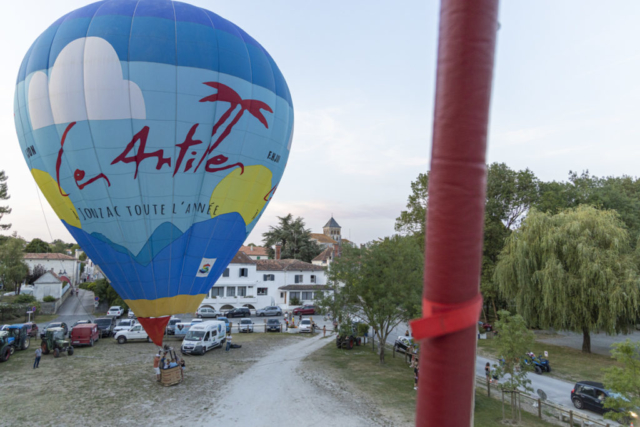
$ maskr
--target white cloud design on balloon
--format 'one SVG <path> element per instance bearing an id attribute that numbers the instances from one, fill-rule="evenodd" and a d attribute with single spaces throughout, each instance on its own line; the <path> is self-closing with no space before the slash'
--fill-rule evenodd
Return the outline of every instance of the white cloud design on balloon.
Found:
<path id="1" fill-rule="evenodd" d="M 46 74 L 41 71 L 34 73 L 29 84 L 28 99 L 29 114 L 33 130 L 55 124 L 87 120 L 146 119 L 146 112 L 144 98 L 138 85 L 128 80 L 124 80 L 120 61 L 115 50 L 106 40 L 96 37 L 87 37 L 73 40 L 59 54 L 50 73 L 49 82 Z"/>

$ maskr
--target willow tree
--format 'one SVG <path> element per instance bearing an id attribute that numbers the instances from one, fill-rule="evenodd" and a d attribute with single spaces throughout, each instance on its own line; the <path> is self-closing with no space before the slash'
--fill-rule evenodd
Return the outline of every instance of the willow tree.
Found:
<path id="1" fill-rule="evenodd" d="M 554 215 L 532 210 L 523 222 L 521 227 L 510 235 L 499 258 L 494 277 L 500 292 L 515 303 L 517 313 L 521 314 L 529 326 L 583 332 L 582 352 L 590 353 L 590 332 L 603 331 L 608 334 L 625 333 L 631 329 L 637 318 L 640 299 L 640 287 L 627 232 L 617 213 L 610 210 L 600 210 L 587 206 L 580 206 Z"/>

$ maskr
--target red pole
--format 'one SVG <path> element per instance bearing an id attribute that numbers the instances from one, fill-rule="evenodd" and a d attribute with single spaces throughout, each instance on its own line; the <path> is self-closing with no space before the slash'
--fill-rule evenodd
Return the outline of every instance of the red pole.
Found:
<path id="1" fill-rule="evenodd" d="M 479 285 L 481 269 L 486 177 L 486 142 L 497 24 L 498 0 L 441 0 L 435 110 L 425 257 L 424 304 L 425 317 L 435 316 L 456 307 L 468 315 L 437 319 L 431 329 L 441 329 L 422 341 L 416 425 L 434 427 L 438 426 L 467 427 L 472 425 L 475 376 L 476 323 L 479 312 Z M 467 317 L 462 327 L 455 327 L 462 317 Z M 471 304 L 474 308 L 463 308 Z"/>

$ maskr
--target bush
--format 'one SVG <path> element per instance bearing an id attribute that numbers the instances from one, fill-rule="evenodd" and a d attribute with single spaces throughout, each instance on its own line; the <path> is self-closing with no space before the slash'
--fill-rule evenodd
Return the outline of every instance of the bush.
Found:
<path id="1" fill-rule="evenodd" d="M 55 299 L 54 297 L 49 295 L 50 296 L 45 296 L 43 299 L 44 302 L 54 302 L 56 301 L 56 297 Z"/>
<path id="2" fill-rule="evenodd" d="M 35 297 L 31 295 L 25 294 L 19 294 L 13 301 L 14 303 L 21 304 L 35 304 L 37 301 Z"/>
<path id="3" fill-rule="evenodd" d="M 367 334 L 368 332 L 370 327 L 368 324 L 362 323 L 358 323 L 357 326 L 357 336 L 364 336 L 366 332 Z"/>
<path id="4" fill-rule="evenodd" d="M 301 305 L 301 302 L 299 298 L 294 297 L 290 299 L 289 305 L 293 306 L 297 306 Z"/>

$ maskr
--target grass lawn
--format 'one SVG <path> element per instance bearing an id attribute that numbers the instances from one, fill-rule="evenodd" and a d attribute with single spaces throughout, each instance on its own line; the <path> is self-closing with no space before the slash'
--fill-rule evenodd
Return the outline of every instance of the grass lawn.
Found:
<path id="1" fill-rule="evenodd" d="M 492 427 L 502 425 L 502 404 L 500 400 L 489 398 L 484 389 L 476 388 L 475 399 L 474 427 Z M 548 423 L 525 411 L 522 411 L 522 422 L 519 426 L 530 427 L 553 426 L 553 424 Z M 505 413 L 510 415 L 510 405 L 505 405 Z"/>
<path id="2" fill-rule="evenodd" d="M 582 380 L 603 381 L 604 377 L 603 369 L 617 365 L 615 361 L 610 357 L 592 353 L 588 354 L 572 348 L 554 345 L 536 341 L 531 351 L 537 354 L 544 354 L 544 351 L 548 351 L 550 364 L 552 369 L 551 373 L 545 373 L 542 375 L 548 375 L 573 382 Z M 498 342 L 494 339 L 478 341 L 478 353 L 483 356 L 494 358 L 498 357 L 496 346 Z"/>
<path id="3" fill-rule="evenodd" d="M 386 352 L 384 365 L 380 365 L 378 355 L 372 351 L 370 347 L 358 347 L 350 351 L 339 349 L 330 344 L 310 355 L 306 360 L 318 366 L 331 375 L 342 379 L 369 397 L 379 406 L 390 412 L 394 412 L 409 425 L 414 424 L 415 410 L 417 393 L 413 388 L 413 372 L 400 354 L 393 358 L 391 351 Z M 501 424 L 502 414 L 501 402 L 487 397 L 480 392 L 476 392 L 475 426 L 484 427 L 493 427 Z M 523 426 L 529 427 L 546 426 L 552 425 L 538 419 L 532 415 L 523 412 Z"/>

